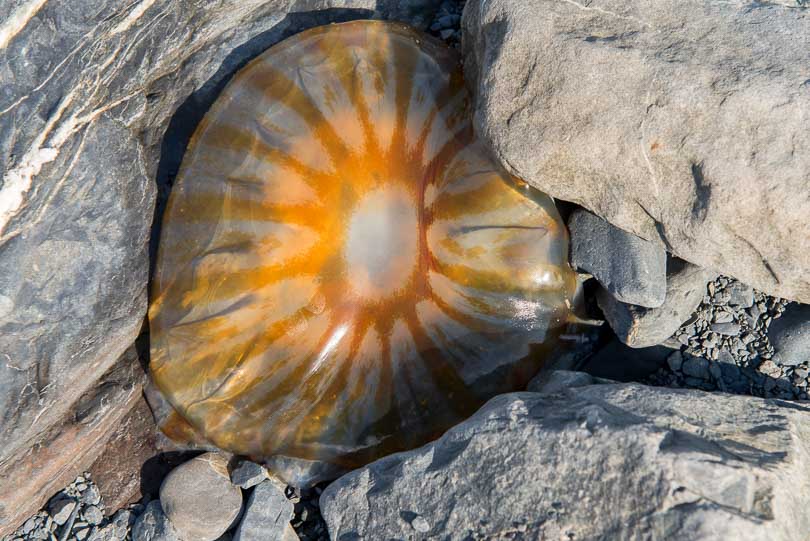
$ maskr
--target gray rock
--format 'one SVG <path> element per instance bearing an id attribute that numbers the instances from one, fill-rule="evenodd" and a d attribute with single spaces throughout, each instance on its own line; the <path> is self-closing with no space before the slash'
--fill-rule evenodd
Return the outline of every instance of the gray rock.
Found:
<path id="1" fill-rule="evenodd" d="M 723 272 L 768 293 L 810 304 L 810 198 L 806 197 L 810 155 L 810 138 L 807 133 L 810 104 L 808 61 L 810 11 L 761 2 L 688 0 L 680 2 L 605 0 L 578 1 L 540 0 L 468 0 L 462 22 L 466 78 L 475 96 L 475 128 L 511 172 L 556 198 L 577 203 L 619 227 L 646 239 L 664 243 L 672 253 L 693 263 Z"/>
<path id="2" fill-rule="evenodd" d="M 75 500 L 68 498 L 59 498 L 54 501 L 48 506 L 48 510 L 54 522 L 58 525 L 62 525 L 66 523 L 71 515 L 77 504 Z"/>
<path id="3" fill-rule="evenodd" d="M 86 522 L 93 525 L 99 524 L 104 520 L 104 516 L 101 510 L 95 505 L 91 505 L 86 508 L 82 511 L 83 517 Z"/>
<path id="4" fill-rule="evenodd" d="M 438 440 L 419 449 L 386 457 L 338 479 L 326 488 L 319 501 L 332 539 L 483 539 L 507 537 L 539 539 L 688 539 L 692 541 L 731 539 L 742 541 L 800 541 L 810 529 L 810 451 L 804 443 L 810 438 L 810 409 L 805 405 L 720 394 L 647 387 L 634 384 L 610 384 L 572 388 L 560 394 L 514 393 L 495 397 L 467 421 L 450 430 Z"/>
<path id="5" fill-rule="evenodd" d="M 781 317 L 773 321 L 768 330 L 769 339 L 774 348 L 774 360 L 780 364 L 793 366 L 805 362 L 810 364 L 810 305 L 804 304 L 789 304 Z"/>
<path id="6" fill-rule="evenodd" d="M 82 503 L 90 505 L 97 505 L 101 502 L 101 497 L 100 493 L 98 489 L 95 485 L 90 485 L 81 493 L 81 499 Z"/>
<path id="7" fill-rule="evenodd" d="M 250 488 L 258 484 L 268 478 L 267 470 L 262 466 L 251 461 L 247 460 L 242 460 L 231 470 L 230 477 L 232 483 L 244 489 Z"/>
<path id="8" fill-rule="evenodd" d="M 602 383 L 610 383 L 611 381 L 606 379 L 595 377 L 585 372 L 564 370 L 543 371 L 530 381 L 527 387 L 527 391 L 550 394 L 557 393 L 571 387 L 578 387 Z"/>
<path id="9" fill-rule="evenodd" d="M 160 500 L 163 511 L 180 537 L 197 541 L 214 541 L 228 530 L 240 514 L 242 507 L 242 491 L 230 482 L 227 467 L 227 458 L 217 453 L 206 453 L 175 467 L 164 480 L 160 488 Z"/>
<path id="10" fill-rule="evenodd" d="M 735 336 L 739 335 L 741 328 L 739 324 L 731 322 L 724 322 L 722 323 L 715 323 L 710 326 L 711 330 L 716 333 L 725 336 Z"/>
<path id="11" fill-rule="evenodd" d="M 133 525 L 136 519 L 136 515 L 132 512 L 126 509 L 118 510 L 113 517 L 111 524 L 114 530 L 116 540 L 123 541 Z"/>
<path id="12" fill-rule="evenodd" d="M 625 303 L 654 308 L 662 305 L 666 295 L 666 252 L 662 245 L 642 239 L 637 236 L 617 228 L 601 218 L 583 209 L 577 209 L 572 213 L 567 222 L 571 238 L 570 261 L 575 269 L 589 273 L 618 300 Z"/>
<path id="13" fill-rule="evenodd" d="M 667 363 L 669 367 L 673 372 L 677 372 L 681 370 L 683 363 L 683 356 L 681 351 L 676 350 L 670 354 L 667 358 Z"/>
<path id="14" fill-rule="evenodd" d="M 705 358 L 689 355 L 684 360 L 681 369 L 683 373 L 689 376 L 707 381 L 711 379 L 709 368 L 709 361 Z"/>
<path id="15" fill-rule="evenodd" d="M 266 480 L 256 486 L 247 503 L 243 517 L 235 533 L 234 541 L 263 541 L 269 539 L 281 539 L 285 534 L 285 530 L 289 528 L 294 508 L 293 503 L 287 499 L 282 488 L 271 480 Z"/>
<path id="16" fill-rule="evenodd" d="M 132 527 L 132 541 L 181 541 L 170 522 L 163 512 L 160 502 L 156 500 L 148 504 L 143 514 L 138 517 Z"/>
<path id="17" fill-rule="evenodd" d="M 737 281 L 735 281 L 728 286 L 731 296 L 729 301 L 729 305 L 736 306 L 743 308 L 747 308 L 752 306 L 754 301 L 754 291 L 752 287 Z"/>
<path id="18" fill-rule="evenodd" d="M 5 462 L 0 461 L 0 488 L 0 535 L 7 533 L 42 506 L 53 493 L 73 481 L 77 469 L 94 461 L 104 446 L 106 439 L 119 426 L 118 421 L 137 403 L 141 396 L 140 381 L 143 377 L 143 371 L 133 346 L 115 364 L 112 369 L 103 376 L 96 387 L 83 395 L 74 405 L 68 417 L 58 428 L 41 438 L 43 446 L 29 449 L 25 456 Z M 78 500 L 79 492 L 70 485 L 62 494 Z"/>
<path id="19" fill-rule="evenodd" d="M 149 256 L 147 247 L 155 209 L 157 179 L 162 202 L 181 159 L 184 147 L 197 122 L 233 72 L 260 51 L 304 28 L 344 20 L 376 17 L 402 20 L 423 29 L 439 9 L 434 0 L 224 0 L 206 3 L 195 0 L 148 0 L 127 3 L 116 0 L 0 0 L 0 302 L 0 466 L 36 448 L 49 448 L 45 439 L 70 416 L 71 408 L 121 356 L 139 332 L 146 309 Z M 0 536 L 17 526 L 19 506 L 1 504 Z M 76 453 L 53 453 L 51 462 L 67 460 Z M 78 471 L 89 464 L 71 464 L 55 469 Z"/>
<path id="20" fill-rule="evenodd" d="M 713 279 L 714 273 L 676 259 L 672 257 L 668 263 L 666 300 L 660 308 L 646 308 L 622 303 L 606 292 L 600 291 L 597 296 L 598 303 L 604 314 L 606 319 L 620 340 L 632 347 L 647 347 L 662 343 L 672 336 L 697 308 L 703 298 L 707 282 Z"/>

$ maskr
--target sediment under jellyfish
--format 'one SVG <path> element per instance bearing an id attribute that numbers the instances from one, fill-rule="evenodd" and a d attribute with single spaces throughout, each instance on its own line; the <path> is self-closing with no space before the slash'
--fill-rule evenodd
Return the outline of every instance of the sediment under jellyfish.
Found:
<path id="1" fill-rule="evenodd" d="M 437 41 L 396 22 L 360 21 L 314 28 L 270 48 L 239 72 L 207 113 L 190 142 L 165 212 L 150 310 L 151 376 L 178 415 L 203 439 L 223 449 L 260 459 L 281 455 L 355 467 L 387 453 L 418 446 L 469 415 L 492 395 L 520 388 L 539 369 L 543 354 L 567 316 L 576 281 L 567 263 L 567 234 L 551 199 L 500 169 L 474 135 L 457 54 Z"/>

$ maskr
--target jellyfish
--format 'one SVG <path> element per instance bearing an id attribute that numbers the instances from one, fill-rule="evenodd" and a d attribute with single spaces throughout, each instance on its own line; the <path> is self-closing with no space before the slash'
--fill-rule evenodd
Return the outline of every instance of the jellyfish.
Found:
<path id="1" fill-rule="evenodd" d="M 262 460 L 280 456 L 330 463 L 348 469 L 393 452 L 422 445 L 472 413 L 493 395 L 519 389 L 538 371 L 570 312 L 576 276 L 567 264 L 568 235 L 551 198 L 504 171 L 474 134 L 468 97 L 456 53 L 434 39 L 396 22 L 358 21 L 313 28 L 271 47 L 238 72 L 203 118 L 188 146 L 164 214 L 150 308 L 151 377 L 180 420 L 203 440 L 221 449 Z"/>

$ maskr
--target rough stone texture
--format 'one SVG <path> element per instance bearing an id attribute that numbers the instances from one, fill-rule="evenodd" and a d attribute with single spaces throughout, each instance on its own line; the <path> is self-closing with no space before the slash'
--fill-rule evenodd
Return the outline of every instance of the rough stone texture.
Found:
<path id="1" fill-rule="evenodd" d="M 240 514 L 242 507 L 242 494 L 240 488 L 230 482 L 227 466 L 228 460 L 225 456 L 215 453 L 205 453 L 175 468 L 166 478 L 160 488 L 160 502 L 164 512 L 181 538 L 198 541 L 213 541 L 226 532 Z"/>
<path id="2" fill-rule="evenodd" d="M 150 472 L 144 466 L 159 453 L 156 446 L 157 429 L 147 404 L 143 397 L 139 397 L 132 410 L 115 425 L 115 429 L 99 456 L 88 470 L 92 475 L 108 508 L 114 510 L 141 499 L 150 481 Z"/>
<path id="3" fill-rule="evenodd" d="M 105 443 L 125 415 L 133 408 L 140 398 L 143 376 L 134 348 L 130 348 L 114 367 L 100 379 L 97 386 L 81 396 L 69 413 L 68 421 L 45 434 L 41 440 L 42 445 L 0 463 L 0 536 L 12 531 L 45 503 L 49 498 L 71 482 L 88 465 L 93 463 L 102 451 Z"/>
<path id="4" fill-rule="evenodd" d="M 248 501 L 244 514 L 234 536 L 234 541 L 263 541 L 267 539 L 280 539 L 285 535 L 289 536 L 290 522 L 293 515 L 293 503 L 287 499 L 282 489 L 270 479 L 256 486 Z"/>
<path id="5" fill-rule="evenodd" d="M 527 387 L 528 391 L 551 394 L 559 392 L 572 387 L 580 387 L 600 383 L 607 383 L 611 381 L 596 377 L 585 372 L 562 370 L 543 371 L 530 381 Z"/>
<path id="6" fill-rule="evenodd" d="M 141 0 L 124 3 L 116 0 L 0 0 L 0 263 L 0 466 L 21 459 L 29 448 L 48 446 L 55 426 L 70 425 L 70 413 L 80 397 L 91 390 L 136 337 L 144 316 L 149 259 L 147 244 L 154 209 L 157 178 L 158 201 L 164 200 L 190 134 L 210 103 L 233 72 L 258 53 L 287 36 L 308 27 L 343 20 L 374 17 L 397 19 L 425 28 L 438 6 L 429 0 L 229 0 L 202 2 L 195 0 Z M 0 535 L 17 525 L 9 524 L 9 509 L 0 509 Z"/>
<path id="7" fill-rule="evenodd" d="M 780 298 L 768 296 L 727 276 L 719 276 L 708 284 L 702 301 L 697 309 L 681 326 L 667 343 L 672 343 L 684 350 L 668 361 L 669 366 L 641 381 L 656 385 L 695 388 L 774 398 L 807 400 L 810 387 L 810 357 L 794 365 L 781 363 L 769 336 L 782 327 L 782 315 L 797 306 Z M 692 359 L 698 357 L 705 359 L 706 363 Z M 718 324 L 735 326 L 717 327 Z M 721 333 L 716 330 L 731 331 Z"/>
<path id="8" fill-rule="evenodd" d="M 666 290 L 666 269 L 667 255 L 665 250 L 660 244 L 642 239 L 637 236 L 617 228 L 601 218 L 584 209 L 576 209 L 567 220 L 571 241 L 570 261 L 574 268 L 592 274 L 597 281 L 619 301 L 630 304 L 653 308 L 661 306 L 665 300 Z"/>
<path id="9" fill-rule="evenodd" d="M 230 479 L 233 484 L 245 489 L 253 487 L 268 478 L 268 472 L 264 467 L 249 460 L 240 460 L 230 471 Z"/>
<path id="10" fill-rule="evenodd" d="M 156 500 L 149 503 L 146 507 L 144 513 L 137 518 L 132 528 L 132 541 L 181 541 L 169 520 L 165 515 L 162 509 L 160 502 Z"/>
<path id="11" fill-rule="evenodd" d="M 597 301 L 611 327 L 622 342 L 632 347 L 647 347 L 663 343 L 675 333 L 683 322 L 694 312 L 703 298 L 707 283 L 715 277 L 715 273 L 670 257 L 667 272 L 667 291 L 664 303 L 660 308 L 646 308 L 622 303 L 603 290 L 597 293 Z"/>
<path id="12" fill-rule="evenodd" d="M 774 350 L 774 361 L 780 364 L 794 366 L 803 363 L 810 363 L 810 305 L 802 304 L 790 304 L 784 312 L 781 318 L 774 320 L 769 329 L 769 338 Z"/>
<path id="13" fill-rule="evenodd" d="M 807 185 L 810 165 L 810 63 L 806 60 L 810 44 L 810 10 L 766 2 L 689 0 L 682 2 L 603 0 L 469 0 L 462 20 L 465 72 L 476 99 L 475 127 L 510 171 L 554 197 L 580 204 L 625 230 L 666 245 L 675 255 L 704 267 L 716 269 L 768 293 L 810 303 L 810 195 Z"/>
<path id="14" fill-rule="evenodd" d="M 503 538 L 558 539 L 740 540 L 797 541 L 806 539 L 810 529 L 810 444 L 810 409 L 807 405 L 702 392 L 645 387 L 637 384 L 604 384 L 573 388 L 557 394 L 516 393 L 495 397 L 468 421 L 452 429 L 435 442 L 416 450 L 386 457 L 337 480 L 324 491 L 320 502 L 332 539 L 474 539 Z"/>

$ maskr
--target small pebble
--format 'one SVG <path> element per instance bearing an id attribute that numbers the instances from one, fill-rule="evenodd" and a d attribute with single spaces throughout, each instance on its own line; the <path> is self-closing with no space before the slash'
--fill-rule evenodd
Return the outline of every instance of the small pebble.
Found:
<path id="1" fill-rule="evenodd" d="M 716 323 L 711 325 L 711 330 L 716 333 L 726 336 L 735 336 L 740 333 L 741 327 L 738 323 Z"/>
<path id="2" fill-rule="evenodd" d="M 104 516 L 101 510 L 95 505 L 91 505 L 84 509 L 82 514 L 87 523 L 94 525 L 100 524 L 103 520 Z"/>
<path id="3" fill-rule="evenodd" d="M 426 533 L 431 529 L 430 525 L 424 517 L 418 515 L 411 521 L 411 525 L 418 533 Z"/>
<path id="4" fill-rule="evenodd" d="M 48 510 L 55 523 L 60 526 L 66 523 L 71 513 L 76 506 L 76 501 L 71 499 L 58 499 L 54 501 L 49 506 Z"/>
<path id="5" fill-rule="evenodd" d="M 84 504 L 91 505 L 97 505 L 101 502 L 101 497 L 100 493 L 98 489 L 95 485 L 91 485 L 82 493 L 81 500 Z"/>

